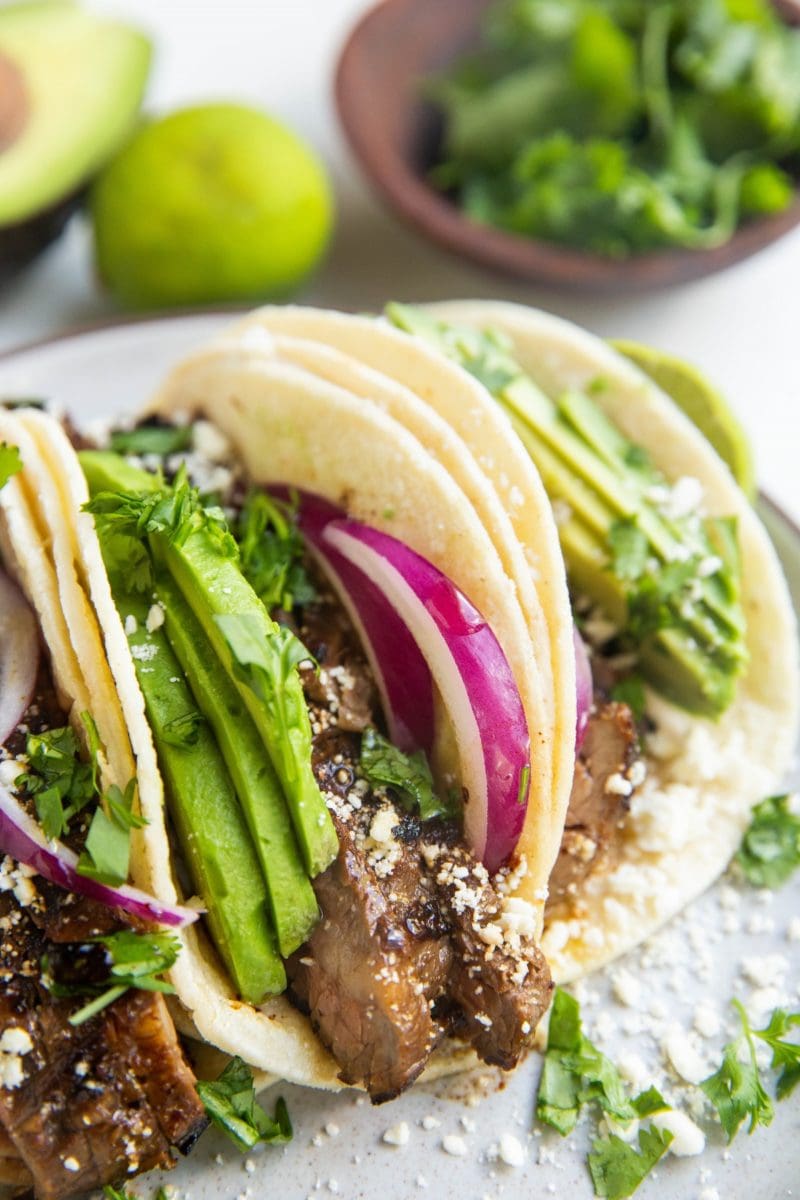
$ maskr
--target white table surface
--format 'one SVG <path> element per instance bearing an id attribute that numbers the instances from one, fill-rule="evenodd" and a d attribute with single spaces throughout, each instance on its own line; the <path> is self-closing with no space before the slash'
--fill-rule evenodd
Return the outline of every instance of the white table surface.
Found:
<path id="1" fill-rule="evenodd" d="M 339 211 L 337 231 L 328 260 L 300 299 L 327 305 L 365 309 L 378 307 L 387 299 L 416 300 L 474 296 L 500 297 L 539 305 L 581 322 L 598 333 L 643 340 L 677 353 L 701 365 L 728 396 L 753 436 L 762 486 L 800 520 L 800 325 L 800 230 L 747 262 L 699 282 L 628 299 L 570 295 L 515 283 L 454 259 L 398 224 L 370 195 L 339 131 L 331 97 L 331 80 L 337 52 L 354 17 L 367 6 L 360 0 L 87 0 L 97 11 L 125 15 L 151 31 L 158 49 L 148 97 L 148 108 L 155 112 L 210 98 L 242 99 L 259 104 L 290 123 L 319 150 L 334 176 Z M 76 219 L 66 236 L 0 296 L 0 350 L 116 314 L 113 303 L 100 292 L 93 278 L 88 230 Z"/>

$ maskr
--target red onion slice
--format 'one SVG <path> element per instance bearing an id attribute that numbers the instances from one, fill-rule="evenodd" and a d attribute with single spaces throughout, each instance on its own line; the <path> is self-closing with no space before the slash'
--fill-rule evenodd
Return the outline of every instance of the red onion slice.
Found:
<path id="1" fill-rule="evenodd" d="M 581 747 L 585 734 L 593 701 L 593 683 L 591 667 L 588 651 L 576 627 L 573 625 L 573 636 L 576 664 L 576 690 L 577 696 L 576 739 L 576 755 Z"/>
<path id="2" fill-rule="evenodd" d="M 454 726 L 463 780 L 468 796 L 465 811 L 465 833 L 468 844 L 492 874 L 506 861 L 519 840 L 526 814 L 527 776 L 530 769 L 530 737 L 521 699 L 507 660 L 496 637 L 479 612 L 441 571 L 397 539 L 355 521 L 342 519 L 327 522 L 320 536 L 326 554 L 330 547 L 360 570 L 382 594 L 385 604 L 403 622 L 425 660 Z"/>
<path id="3" fill-rule="evenodd" d="M 39 644 L 36 618 L 19 589 L 4 572 L 0 569 L 0 744 L 4 743 L 19 724 L 33 698 L 39 661 Z"/>
<path id="4" fill-rule="evenodd" d="M 330 522 L 344 516 L 341 510 L 316 495 L 304 494 L 298 517 L 298 525 L 349 615 L 368 659 L 379 691 L 391 741 L 400 749 L 409 753 L 421 748 L 429 755 L 433 744 L 434 718 L 433 690 L 430 670 L 406 624 L 387 602 L 383 593 L 367 575 L 323 539 L 324 530 Z"/>
<path id="5" fill-rule="evenodd" d="M 48 881 L 71 892 L 80 894 L 111 908 L 120 909 L 141 920 L 171 927 L 183 927 L 197 920 L 201 912 L 192 908 L 162 904 L 155 897 L 130 886 L 110 887 L 79 874 L 77 870 L 78 857 L 75 853 L 58 841 L 48 842 L 39 826 L 7 789 L 0 785 L 0 849 L 17 861 L 31 868 Z"/>

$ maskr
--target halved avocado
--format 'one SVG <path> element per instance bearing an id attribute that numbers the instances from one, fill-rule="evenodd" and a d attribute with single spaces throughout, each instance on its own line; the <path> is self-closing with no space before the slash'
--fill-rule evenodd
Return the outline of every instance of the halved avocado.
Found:
<path id="1" fill-rule="evenodd" d="M 7 278 L 59 234 L 77 204 L 88 181 L 132 131 L 142 99 L 151 59 L 151 44 L 140 31 L 85 11 L 69 0 L 31 0 L 0 7 L 0 280 Z"/>

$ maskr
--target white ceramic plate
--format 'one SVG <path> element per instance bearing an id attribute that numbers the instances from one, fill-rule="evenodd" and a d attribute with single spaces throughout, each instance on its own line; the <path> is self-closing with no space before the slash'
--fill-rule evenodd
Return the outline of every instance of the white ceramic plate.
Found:
<path id="1" fill-rule="evenodd" d="M 168 1175 L 135 1180 L 134 1192 L 148 1198 L 162 1182 L 192 1200 L 260 1200 L 269 1196 L 290 1200 L 338 1195 L 349 1200 L 404 1200 L 429 1195 L 441 1200 L 492 1200 L 556 1196 L 590 1200 L 593 1191 L 585 1163 L 590 1128 L 585 1124 L 568 1140 L 537 1127 L 532 1118 L 539 1064 L 534 1055 L 503 1087 L 497 1072 L 418 1087 L 392 1104 L 374 1110 L 353 1090 L 334 1094 L 278 1086 L 264 1097 L 267 1106 L 278 1093 L 286 1097 L 295 1126 L 294 1142 L 282 1149 L 262 1149 L 245 1158 L 213 1131 L 205 1135 L 191 1156 Z M 699 1100 L 697 1090 L 679 1083 L 664 1059 L 671 1029 L 679 1045 L 693 1044 L 711 1072 L 732 1029 L 728 999 L 738 994 L 749 1008 L 783 1002 L 800 1008 L 800 941 L 788 939 L 789 922 L 800 913 L 800 876 L 777 893 L 762 893 L 727 879 L 691 907 L 658 937 L 579 989 L 587 1032 L 618 1062 L 640 1059 L 645 1083 L 656 1082 L 688 1113 Z M 79 421 L 137 409 L 173 362 L 218 331 L 231 317 L 201 315 L 118 326 L 56 341 L 6 357 L 0 363 L 0 397 L 41 396 L 60 403 Z M 749 1138 L 743 1130 L 729 1150 L 709 1109 L 695 1111 L 708 1143 L 701 1158 L 667 1157 L 636 1193 L 644 1200 L 777 1200 L 800 1192 L 800 1095 L 778 1104 L 773 1125 Z M 800 612 L 800 532 L 766 502 L 761 509 L 781 554 Z M 517 1168 L 492 1160 L 492 1149 L 504 1133 L 511 1133 L 525 1149 L 525 1163 Z M 699 1005 L 720 1018 L 720 1032 L 707 1038 L 690 1032 Z M 408 1143 L 396 1148 L 383 1141 L 384 1132 L 403 1123 L 408 1125 Z M 458 1135 L 465 1155 L 451 1156 L 441 1147 L 445 1135 Z"/>

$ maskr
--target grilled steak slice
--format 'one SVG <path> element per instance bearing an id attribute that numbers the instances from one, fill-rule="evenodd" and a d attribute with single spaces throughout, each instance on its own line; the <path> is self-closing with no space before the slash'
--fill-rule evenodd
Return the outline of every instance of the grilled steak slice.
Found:
<path id="1" fill-rule="evenodd" d="M 574 781 L 559 855 L 550 877 L 548 912 L 564 905 L 575 892 L 578 886 L 590 873 L 613 866 L 621 829 L 630 806 L 630 798 L 644 768 L 639 756 L 637 729 L 630 708 L 623 703 L 600 700 L 596 700 L 576 764 Z"/>
<path id="2" fill-rule="evenodd" d="M 339 839 L 339 854 L 331 867 L 313 882 L 323 916 L 308 941 L 287 963 L 292 997 L 310 1016 L 317 1033 L 341 1066 L 341 1079 L 347 1083 L 363 1083 L 376 1103 L 393 1098 L 419 1075 L 442 1031 L 431 1015 L 431 1001 L 443 990 L 452 954 L 433 891 L 421 888 L 418 849 L 392 836 L 403 820 L 391 806 L 371 802 L 365 785 L 357 780 L 358 737 L 330 730 L 315 737 L 314 768 L 329 803 Z"/>
<path id="3" fill-rule="evenodd" d="M 40 962 L 45 953 L 55 959 L 66 952 L 65 944 L 47 940 L 42 901 L 38 895 L 23 908 L 9 891 L 0 896 L 1 947 L 0 952 L 0 1035 L 11 1048 L 19 1047 L 12 1075 L 0 1089 L 0 1122 L 32 1178 L 37 1195 L 46 1200 L 60 1200 L 122 1180 L 140 1171 L 172 1165 L 171 1146 L 188 1148 L 206 1125 L 205 1114 L 161 994 L 130 991 L 89 1021 L 73 1029 L 68 1019 L 81 1000 L 56 1000 L 42 985 Z M 85 930 L 96 926 L 96 914 L 88 911 L 80 922 L 80 898 L 70 908 L 70 919 Z"/>
<path id="4" fill-rule="evenodd" d="M 458 1007 L 464 1027 L 461 1031 L 484 1061 L 508 1070 L 517 1065 L 541 1016 L 548 1007 L 553 986 L 546 960 L 534 942 L 535 926 L 530 906 L 510 898 L 504 902 L 490 880 L 485 868 L 461 845 L 443 850 L 437 846 L 435 860 L 430 847 L 425 850 L 426 861 L 433 862 L 436 887 L 451 924 L 452 963 L 447 985 L 447 998 Z"/>
<path id="5" fill-rule="evenodd" d="M 29 1172 L 19 1157 L 13 1144 L 4 1130 L 0 1125 L 0 1187 L 8 1187 L 11 1196 L 32 1188 L 33 1180 Z"/>
<path id="6" fill-rule="evenodd" d="M 338 823 L 340 850 L 336 862 L 314 882 L 323 917 L 305 947 L 288 963 L 292 991 L 311 1015 L 313 1025 L 342 1068 L 340 1076 L 345 1083 L 363 1083 L 376 1103 L 393 1098 L 419 1075 L 442 1031 L 431 1016 L 431 1001 L 441 990 L 447 977 L 451 954 L 447 937 L 421 927 L 414 914 L 419 908 L 419 896 L 400 894 L 392 902 L 368 867 L 365 854 L 350 830 Z M 411 863 L 406 876 L 416 877 Z"/>

